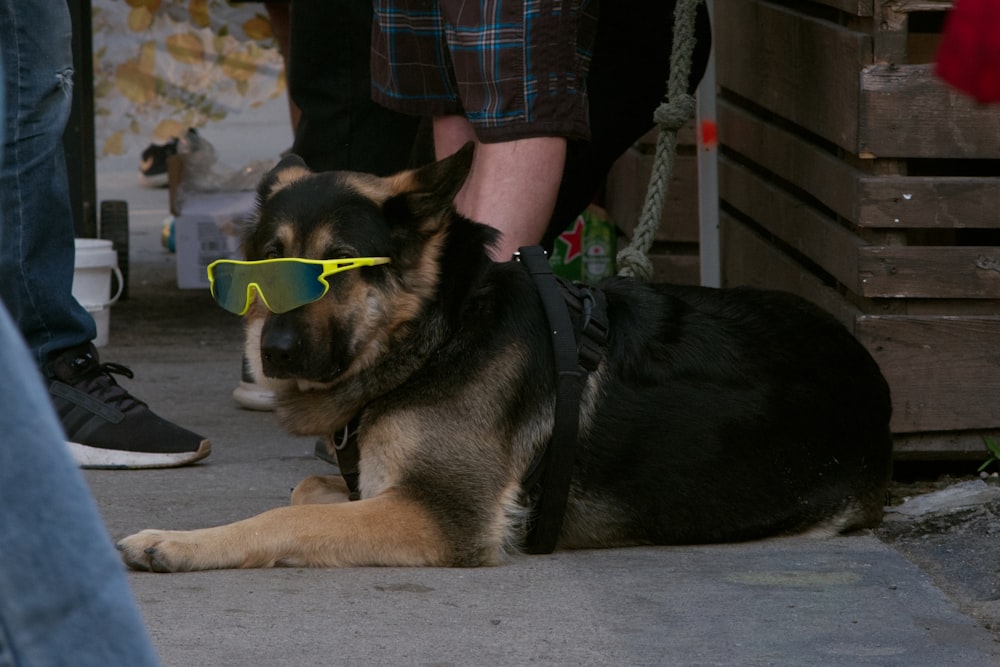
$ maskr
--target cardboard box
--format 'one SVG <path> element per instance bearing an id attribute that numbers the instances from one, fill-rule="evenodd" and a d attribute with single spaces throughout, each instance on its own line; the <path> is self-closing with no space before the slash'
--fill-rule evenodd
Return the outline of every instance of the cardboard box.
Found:
<path id="1" fill-rule="evenodd" d="M 185 196 L 183 213 L 175 218 L 175 239 L 177 284 L 180 289 L 207 289 L 209 285 L 206 269 L 209 264 L 218 259 L 242 259 L 240 244 L 243 226 L 254 213 L 255 203 L 255 193 L 251 191 L 203 193 Z"/>

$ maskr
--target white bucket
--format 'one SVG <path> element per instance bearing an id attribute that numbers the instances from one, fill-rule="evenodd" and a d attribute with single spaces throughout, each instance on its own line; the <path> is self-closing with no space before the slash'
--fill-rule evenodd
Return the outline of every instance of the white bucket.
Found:
<path id="1" fill-rule="evenodd" d="M 75 239 L 76 258 L 72 294 L 81 305 L 93 316 L 97 329 L 97 336 L 93 342 L 96 347 L 104 347 L 108 341 L 110 307 L 119 299 L 124 286 L 123 277 L 117 265 L 117 255 L 110 240 L 79 238 Z M 116 292 L 112 294 L 112 274 L 116 279 Z"/>

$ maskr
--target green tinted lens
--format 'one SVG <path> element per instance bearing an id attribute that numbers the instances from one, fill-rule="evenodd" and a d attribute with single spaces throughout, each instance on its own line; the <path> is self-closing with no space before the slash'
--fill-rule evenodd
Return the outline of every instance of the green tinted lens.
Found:
<path id="1" fill-rule="evenodd" d="M 257 284 L 267 306 L 273 313 L 284 313 L 317 300 L 325 294 L 327 286 L 318 279 L 324 270 L 320 264 L 304 263 L 292 260 L 287 262 L 277 262 L 251 267 L 250 273 L 254 276 L 247 282 Z"/>
<path id="2" fill-rule="evenodd" d="M 226 310 L 238 314 L 243 314 L 248 304 L 246 285 L 241 291 L 234 286 L 238 265 L 223 263 L 216 263 L 209 267 L 209 273 L 211 280 L 211 291 L 214 298 L 219 305 Z"/>
<path id="3" fill-rule="evenodd" d="M 251 286 L 255 286 L 269 309 L 276 313 L 284 313 L 318 299 L 326 292 L 326 285 L 319 280 L 322 270 L 322 265 L 291 261 L 264 262 L 259 264 L 240 264 L 224 262 L 217 263 L 212 267 L 213 281 L 212 293 L 218 304 L 228 311 L 241 315 L 245 313 L 252 299 Z"/>

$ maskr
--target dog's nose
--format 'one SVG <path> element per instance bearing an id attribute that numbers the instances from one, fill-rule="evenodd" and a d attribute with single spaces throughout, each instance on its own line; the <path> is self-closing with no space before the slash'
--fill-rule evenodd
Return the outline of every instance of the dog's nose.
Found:
<path id="1" fill-rule="evenodd" d="M 272 327 L 264 332 L 261 341 L 261 355 L 265 375 L 272 377 L 287 377 L 294 374 L 301 356 L 302 342 L 300 337 L 292 328 Z"/>

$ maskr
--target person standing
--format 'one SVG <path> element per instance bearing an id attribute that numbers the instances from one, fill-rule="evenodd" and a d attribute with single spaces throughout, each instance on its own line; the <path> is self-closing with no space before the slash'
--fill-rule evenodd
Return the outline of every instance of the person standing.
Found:
<path id="1" fill-rule="evenodd" d="M 491 254 L 499 261 L 507 261 L 520 246 L 539 244 L 552 216 L 563 173 L 568 140 L 590 140 L 586 80 L 597 23 L 596 3 L 588 0 L 504 0 L 486 3 L 469 3 L 445 0 L 429 5 L 421 0 L 375 0 L 372 46 L 372 95 L 384 107 L 405 113 L 433 117 L 433 135 L 436 158 L 445 158 L 470 141 L 476 148 L 470 174 L 454 202 L 458 213 L 502 231 L 502 238 Z"/>
<path id="2" fill-rule="evenodd" d="M 210 455 L 211 441 L 161 418 L 117 383 L 114 374 L 132 377 L 131 370 L 116 364 L 102 363 L 93 342 L 97 332 L 92 316 L 71 296 L 75 261 L 74 226 L 62 139 L 68 118 L 73 88 L 72 27 L 66 0 L 0 0 L 0 57 L 4 63 L 3 152 L 0 161 L 0 298 L 15 322 L 47 382 L 49 393 L 77 463 L 84 467 L 113 468 L 171 467 L 191 463 Z"/>

